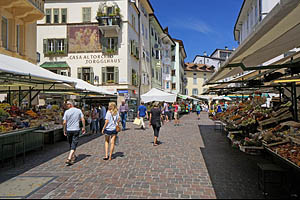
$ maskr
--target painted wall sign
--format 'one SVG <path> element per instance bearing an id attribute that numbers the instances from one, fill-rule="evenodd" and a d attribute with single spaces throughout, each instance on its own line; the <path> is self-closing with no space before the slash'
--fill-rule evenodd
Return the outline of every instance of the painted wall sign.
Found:
<path id="1" fill-rule="evenodd" d="M 69 58 L 71 60 L 84 60 L 85 64 L 97 64 L 101 63 L 106 64 L 110 63 L 114 64 L 121 63 L 121 59 L 117 58 L 113 58 L 115 57 L 112 55 L 70 55 Z"/>

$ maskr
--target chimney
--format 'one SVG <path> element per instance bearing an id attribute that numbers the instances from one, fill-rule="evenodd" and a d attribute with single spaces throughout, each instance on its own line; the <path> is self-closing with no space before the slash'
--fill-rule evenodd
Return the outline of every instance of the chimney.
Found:
<path id="1" fill-rule="evenodd" d="M 233 47 L 233 51 L 237 50 L 235 49 L 237 48 Z"/>
<path id="2" fill-rule="evenodd" d="M 205 50 L 204 55 L 205 56 L 207 56 L 207 52 Z"/>
<path id="3" fill-rule="evenodd" d="M 229 47 L 225 46 L 225 50 L 228 50 L 228 48 Z"/>

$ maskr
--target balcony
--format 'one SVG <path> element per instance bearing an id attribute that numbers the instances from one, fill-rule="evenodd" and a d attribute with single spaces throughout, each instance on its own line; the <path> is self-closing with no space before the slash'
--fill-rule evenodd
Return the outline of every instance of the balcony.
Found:
<path id="1" fill-rule="evenodd" d="M 98 22 L 99 28 L 102 33 L 104 36 L 105 37 L 113 37 L 118 36 L 120 30 L 121 24 L 121 16 L 97 16 L 96 18 Z"/>
<path id="2" fill-rule="evenodd" d="M 44 15 L 44 10 L 43 12 L 44 6 L 44 1 L 40 0 L 32 1 L 34 0 L 13 0 L 15 1 L 9 0 L 1 0 L 0 3 L 0 7 L 5 9 L 9 11 L 14 11 L 14 17 L 22 20 L 27 23 L 32 23 L 37 21 L 43 19 Z"/>

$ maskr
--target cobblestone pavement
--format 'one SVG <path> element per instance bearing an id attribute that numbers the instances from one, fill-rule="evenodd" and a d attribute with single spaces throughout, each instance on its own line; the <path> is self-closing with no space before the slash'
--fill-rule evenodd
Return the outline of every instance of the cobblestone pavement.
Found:
<path id="1" fill-rule="evenodd" d="M 206 198 L 214 199 L 216 197 L 200 148 L 204 145 L 197 126 L 205 121 L 200 122 L 196 120 L 196 115 L 193 114 L 183 117 L 181 122 L 182 126 L 178 127 L 174 127 L 173 122 L 169 122 L 162 128 L 160 140 L 162 144 L 156 147 L 152 145 L 153 137 L 152 128 L 145 131 L 137 129 L 133 125 L 129 124 L 130 130 L 120 133 L 120 144 L 116 149 L 115 158 L 112 162 L 102 160 L 104 153 L 104 140 L 103 136 L 88 136 L 81 138 L 78 150 L 79 160 L 75 165 L 67 168 L 64 164 L 67 156 L 68 146 L 66 142 L 62 142 L 52 146 L 48 146 L 45 151 L 32 153 L 26 159 L 26 164 L 14 169 L 1 169 L 0 176 L 0 182 L 12 180 L 12 178 L 25 177 L 54 177 L 54 180 L 39 188 L 26 197 L 31 198 L 145 198 L 202 198 Z"/>

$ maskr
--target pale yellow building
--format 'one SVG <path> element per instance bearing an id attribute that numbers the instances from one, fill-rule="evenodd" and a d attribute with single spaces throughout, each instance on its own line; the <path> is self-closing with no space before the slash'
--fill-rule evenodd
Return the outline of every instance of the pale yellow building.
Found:
<path id="1" fill-rule="evenodd" d="M 186 82 L 185 95 L 192 96 L 198 96 L 202 94 L 204 89 L 208 87 L 209 86 L 203 86 L 206 80 L 207 80 L 211 77 L 214 72 L 215 67 L 203 64 L 186 63 L 185 66 L 185 80 Z"/>
<path id="2" fill-rule="evenodd" d="M 26 60 L 32 63 L 36 64 L 38 56 L 37 55 L 37 43 L 36 45 L 37 37 L 36 24 L 37 20 L 43 19 L 44 15 L 44 0 L 0 0 L 0 54 L 4 54 L 10 56 Z"/>

